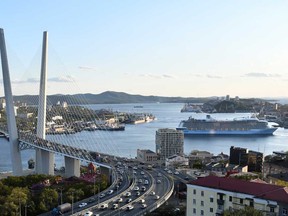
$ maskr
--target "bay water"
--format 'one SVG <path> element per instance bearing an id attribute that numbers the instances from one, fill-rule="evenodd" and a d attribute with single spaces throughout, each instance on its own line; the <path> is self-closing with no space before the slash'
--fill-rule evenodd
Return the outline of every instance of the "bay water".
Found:
<path id="1" fill-rule="evenodd" d="M 149 104 L 107 104 L 87 105 L 88 108 L 97 110 L 102 109 L 111 109 L 115 111 L 133 113 L 152 113 L 157 119 L 151 122 L 132 125 L 127 124 L 124 131 L 83 131 L 75 134 L 65 135 L 47 135 L 47 139 L 55 141 L 60 143 L 99 152 L 130 158 L 134 158 L 137 154 L 137 149 L 149 149 L 155 152 L 155 137 L 156 131 L 160 128 L 176 128 L 179 124 L 181 120 L 185 120 L 192 116 L 198 118 L 205 118 L 206 114 L 182 113 L 180 111 L 184 104 L 180 103 L 153 103 Z M 208 151 L 216 155 L 222 152 L 228 155 L 231 146 L 246 148 L 250 150 L 259 151 L 264 153 L 264 155 L 272 154 L 273 151 L 288 151 L 288 129 L 279 128 L 275 131 L 273 136 L 227 136 L 217 136 L 185 137 L 184 142 L 184 151 L 187 155 L 193 150 L 203 150 Z M 0 172 L 11 171 L 11 160 L 9 144 L 5 138 L 0 138 Z M 228 113 L 223 114 L 211 114 L 211 116 L 217 119 L 229 119 L 237 117 L 249 117 L 251 113 Z M 21 152 L 24 170 L 28 167 L 27 161 L 31 158 L 35 158 L 35 150 L 25 150 Z M 57 167 L 65 166 L 63 156 L 56 154 L 55 161 Z"/>

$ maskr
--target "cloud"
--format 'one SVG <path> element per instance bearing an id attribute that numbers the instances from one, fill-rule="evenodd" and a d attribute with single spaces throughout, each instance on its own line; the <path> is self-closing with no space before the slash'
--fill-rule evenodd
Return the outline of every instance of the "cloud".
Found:
<path id="1" fill-rule="evenodd" d="M 166 74 L 159 75 L 147 74 L 140 74 L 141 77 L 145 77 L 157 79 L 173 79 L 176 78 L 172 75 Z"/>
<path id="2" fill-rule="evenodd" d="M 92 67 L 84 66 L 80 66 L 78 67 L 80 70 L 87 71 L 97 71 L 97 69 Z"/>
<path id="3" fill-rule="evenodd" d="M 281 75 L 277 74 L 273 74 L 259 73 L 246 73 L 248 74 L 244 74 L 244 76 L 249 77 L 259 77 L 257 78 L 262 77 L 281 77 Z"/>
<path id="4" fill-rule="evenodd" d="M 73 82 L 76 80 L 71 76 L 59 76 L 61 77 L 57 77 L 49 78 L 48 81 L 53 82 Z"/>
<path id="5" fill-rule="evenodd" d="M 37 83 L 40 81 L 38 79 L 34 78 L 29 78 L 25 80 L 16 80 L 12 81 L 13 84 L 17 84 L 32 83 Z"/>
<path id="6" fill-rule="evenodd" d="M 207 78 L 220 79 L 223 77 L 219 76 L 218 76 L 207 74 L 206 76 Z"/>

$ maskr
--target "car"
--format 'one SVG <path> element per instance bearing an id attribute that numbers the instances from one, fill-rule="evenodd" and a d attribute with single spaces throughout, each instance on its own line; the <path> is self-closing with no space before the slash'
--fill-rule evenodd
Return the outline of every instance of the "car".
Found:
<path id="1" fill-rule="evenodd" d="M 139 189 L 138 185 L 137 187 L 136 185 L 134 188 L 134 191 L 138 191 Z"/>
<path id="2" fill-rule="evenodd" d="M 145 192 L 146 191 L 146 187 L 144 186 L 142 186 L 141 189 L 142 192 Z"/>
<path id="3" fill-rule="evenodd" d="M 138 179 L 138 183 L 142 183 L 142 179 Z"/>
<path id="4" fill-rule="evenodd" d="M 144 182 L 145 185 L 148 185 L 149 183 L 148 179 L 147 181 L 146 179 Z"/>
<path id="5" fill-rule="evenodd" d="M 159 195 L 155 195 L 155 199 L 157 200 L 161 198 L 160 197 Z"/>
<path id="6" fill-rule="evenodd" d="M 156 192 L 152 191 L 151 190 L 150 195 L 155 195 L 155 193 Z"/>
<path id="7" fill-rule="evenodd" d="M 163 175 L 160 173 L 158 173 L 157 176 L 160 177 Z"/>
<path id="8" fill-rule="evenodd" d="M 86 216 L 92 216 L 94 214 L 92 213 L 94 212 L 88 211 L 83 215 Z"/>
<path id="9" fill-rule="evenodd" d="M 121 197 L 117 199 L 117 201 L 118 203 L 123 202 L 123 199 Z"/>
<path id="10" fill-rule="evenodd" d="M 159 180 L 158 178 L 157 183 L 160 184 L 161 182 L 160 178 Z"/>
<path id="11" fill-rule="evenodd" d="M 165 169 L 164 167 L 164 171 L 168 171 L 168 170 L 167 166 Z"/>
<path id="12" fill-rule="evenodd" d="M 127 192 L 125 195 L 126 197 L 130 197 L 131 196 L 131 192 Z"/>
<path id="13" fill-rule="evenodd" d="M 100 194 L 99 198 L 104 198 L 105 196 L 105 194 L 103 193 L 101 194 Z"/>
<path id="14" fill-rule="evenodd" d="M 145 203 L 145 199 L 141 199 L 140 198 L 139 203 Z"/>
<path id="15" fill-rule="evenodd" d="M 135 166 L 132 168 L 135 170 L 139 169 Z"/>
<path id="16" fill-rule="evenodd" d="M 141 206 L 142 210 L 143 209 L 147 207 L 147 204 L 143 203 Z"/>
<path id="17" fill-rule="evenodd" d="M 137 174 L 138 173 L 134 170 L 133 169 L 133 174 Z"/>
<path id="18" fill-rule="evenodd" d="M 84 207 L 88 204 L 84 202 L 80 204 L 79 203 L 79 208 L 80 208 Z"/>
<path id="19" fill-rule="evenodd" d="M 113 193 L 115 191 L 111 190 L 110 190 L 106 193 L 109 195 Z"/>
<path id="20" fill-rule="evenodd" d="M 140 196 L 140 192 L 138 190 L 136 193 L 136 196 Z"/>
<path id="21" fill-rule="evenodd" d="M 170 170 L 166 171 L 170 174 L 172 174 L 172 171 Z"/>
<path id="22" fill-rule="evenodd" d="M 117 209 L 118 208 L 118 204 L 116 203 L 114 203 L 112 207 L 112 209 Z"/>
<path id="23" fill-rule="evenodd" d="M 179 175 L 179 172 L 177 171 L 173 173 L 176 175 Z"/>
<path id="24" fill-rule="evenodd" d="M 108 204 L 107 203 L 103 203 L 100 207 L 101 210 L 107 209 L 108 208 Z"/>
<path id="25" fill-rule="evenodd" d="M 133 209 L 134 207 L 132 205 L 128 205 L 126 208 L 127 211 L 129 211 Z"/>
<path id="26" fill-rule="evenodd" d="M 146 174 L 142 171 L 141 170 L 141 175 L 145 175 Z"/>
<path id="27" fill-rule="evenodd" d="M 95 201 L 97 200 L 95 198 L 91 198 L 87 201 L 90 203 L 94 202 Z"/>
<path id="28" fill-rule="evenodd" d="M 126 203 L 129 203 L 133 200 L 130 198 L 126 200 Z"/>
<path id="29" fill-rule="evenodd" d="M 189 177 L 187 176 L 183 179 L 188 180 L 189 180 Z"/>

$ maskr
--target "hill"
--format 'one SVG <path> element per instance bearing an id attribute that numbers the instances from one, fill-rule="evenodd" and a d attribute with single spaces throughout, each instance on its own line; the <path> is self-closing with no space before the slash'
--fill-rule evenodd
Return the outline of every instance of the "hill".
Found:
<path id="1" fill-rule="evenodd" d="M 193 103 L 204 103 L 212 99 L 212 97 L 202 98 L 198 98 L 190 97 L 186 98 L 182 97 L 176 97 L 150 96 L 134 95 L 122 92 L 107 91 L 99 94 L 91 94 L 89 93 L 85 94 L 63 95 L 62 94 L 50 95 L 47 96 L 47 104 L 55 104 L 59 101 L 61 102 L 65 101 L 69 104 L 110 104 L 131 103 L 184 103 L 188 102 Z M 26 103 L 29 105 L 34 105 L 38 104 L 38 95 L 25 95 L 21 96 L 13 96 L 14 101 L 17 101 Z"/>

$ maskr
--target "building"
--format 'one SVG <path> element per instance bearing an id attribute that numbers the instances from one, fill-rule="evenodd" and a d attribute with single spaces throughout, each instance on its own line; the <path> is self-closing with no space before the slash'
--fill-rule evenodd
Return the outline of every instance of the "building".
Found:
<path id="1" fill-rule="evenodd" d="M 246 166 L 248 163 L 248 149 L 244 148 L 237 147 L 231 146 L 230 149 L 230 156 L 229 163 L 232 164 L 243 166 Z"/>
<path id="2" fill-rule="evenodd" d="M 248 155 L 248 172 L 262 172 L 263 160 L 263 153 L 258 152 L 249 150 Z"/>
<path id="3" fill-rule="evenodd" d="M 165 166 L 168 167 L 176 167 L 174 168 L 181 166 L 189 166 L 189 159 L 183 156 L 179 155 L 173 155 L 171 156 L 167 158 L 166 157 Z"/>
<path id="4" fill-rule="evenodd" d="M 201 216 L 203 215 L 208 216 L 223 215 L 224 210 L 243 209 L 246 205 L 263 212 L 263 215 L 268 216 L 287 215 L 288 209 L 288 188 L 274 185 L 246 181 L 233 178 L 225 178 L 213 176 L 209 176 L 202 178 L 200 178 L 188 184 L 187 185 L 187 216 Z"/>
<path id="5" fill-rule="evenodd" d="M 154 152 L 150 150 L 143 150 L 137 149 L 137 160 L 142 163 L 154 164 L 159 162 L 159 156 Z"/>
<path id="6" fill-rule="evenodd" d="M 25 119 L 32 118 L 34 114 L 35 113 L 19 113 L 18 112 L 17 117 Z"/>
<path id="7" fill-rule="evenodd" d="M 170 129 L 167 128 L 163 129 L 158 129 L 156 132 L 156 153 L 160 155 L 160 160 L 165 163 L 165 159 L 175 154 L 177 154 L 182 155 L 184 151 L 183 149 L 184 143 L 184 135 L 182 131 L 178 131 L 175 129 Z"/>
<path id="8" fill-rule="evenodd" d="M 211 160 L 213 156 L 214 155 L 207 151 L 201 151 L 195 150 L 191 152 L 189 156 L 189 160 L 193 165 L 193 162 L 197 161 L 201 161 L 203 163 L 209 163 Z"/>
<path id="9" fill-rule="evenodd" d="M 1 98 L 0 101 L 0 108 L 1 110 L 6 108 L 6 102 L 4 98 Z"/>

